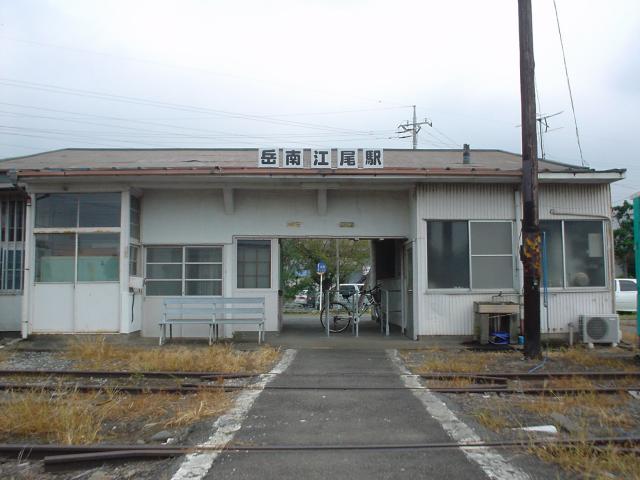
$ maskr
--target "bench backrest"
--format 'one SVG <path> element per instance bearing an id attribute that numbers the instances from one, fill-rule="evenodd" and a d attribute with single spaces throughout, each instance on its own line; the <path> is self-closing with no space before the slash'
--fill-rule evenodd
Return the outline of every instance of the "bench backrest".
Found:
<path id="1" fill-rule="evenodd" d="M 241 316 L 245 318 L 263 318 L 265 311 L 265 301 L 264 297 L 205 297 L 201 298 L 187 297 L 180 297 L 176 298 L 164 298 L 164 313 L 169 318 L 210 318 L 215 315 L 218 318 L 224 318 L 228 316 Z"/>

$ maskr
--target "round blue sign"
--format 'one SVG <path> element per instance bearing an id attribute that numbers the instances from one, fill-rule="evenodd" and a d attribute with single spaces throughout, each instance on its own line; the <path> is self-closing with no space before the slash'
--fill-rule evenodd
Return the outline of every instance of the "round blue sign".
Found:
<path id="1" fill-rule="evenodd" d="M 327 265 L 323 262 L 318 262 L 317 265 L 317 273 L 319 274 L 323 274 L 327 272 Z"/>

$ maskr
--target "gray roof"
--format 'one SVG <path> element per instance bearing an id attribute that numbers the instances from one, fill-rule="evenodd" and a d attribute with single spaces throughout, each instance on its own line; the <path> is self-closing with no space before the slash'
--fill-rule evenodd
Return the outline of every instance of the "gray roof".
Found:
<path id="1" fill-rule="evenodd" d="M 85 170 L 119 170 L 225 168 L 240 168 L 253 169 L 257 167 L 258 149 L 79 149 L 71 148 L 0 160 L 0 171 Z M 407 169 L 433 170 L 448 169 L 470 169 L 516 171 L 521 169 L 521 155 L 499 150 L 471 150 L 471 164 L 462 164 L 462 150 L 436 150 L 384 149 L 384 170 Z M 539 168 L 540 172 L 593 172 L 593 169 L 546 160 L 539 160 Z M 310 164 L 310 150 L 304 150 L 305 167 Z M 335 166 L 336 150 L 332 150 L 332 155 Z M 264 169 L 266 173 L 273 173 L 273 169 Z"/>

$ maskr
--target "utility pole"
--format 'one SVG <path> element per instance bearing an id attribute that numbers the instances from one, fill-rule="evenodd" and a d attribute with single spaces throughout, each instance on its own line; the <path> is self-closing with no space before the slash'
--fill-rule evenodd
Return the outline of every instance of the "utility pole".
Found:
<path id="1" fill-rule="evenodd" d="M 414 150 L 417 149 L 417 136 L 423 125 L 432 126 L 432 122 L 426 118 L 421 122 L 417 122 L 416 111 L 416 107 L 417 106 L 413 105 L 413 120 L 410 124 L 408 120 L 403 124 L 398 125 L 399 132 L 395 132 L 402 135 L 406 133 L 411 132 L 412 142 L 412 147 Z M 404 136 L 400 136 L 399 138 L 408 138 L 409 134 Z"/>
<path id="2" fill-rule="evenodd" d="M 538 211 L 538 173 L 534 71 L 534 60 L 531 0 L 518 0 L 520 65 L 522 144 L 522 182 L 523 214 L 521 259 L 523 264 L 524 282 L 524 321 L 525 339 L 524 354 L 526 358 L 537 358 L 541 357 L 540 340 L 540 288 L 541 266 L 541 238 Z"/>

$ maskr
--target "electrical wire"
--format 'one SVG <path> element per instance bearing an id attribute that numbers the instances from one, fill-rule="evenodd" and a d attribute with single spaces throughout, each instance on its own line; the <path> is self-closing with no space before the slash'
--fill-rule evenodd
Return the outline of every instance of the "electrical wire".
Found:
<path id="1" fill-rule="evenodd" d="M 582 166 L 586 166 L 583 155 L 583 150 L 582 150 L 577 120 L 572 92 L 570 79 L 567 65 L 564 44 L 560 24 L 556 0 L 553 0 L 557 26 L 561 47 L 564 66 L 570 100 L 573 116 L 575 128 L 576 138 Z"/>

